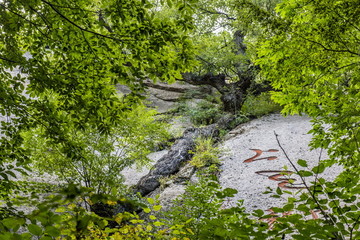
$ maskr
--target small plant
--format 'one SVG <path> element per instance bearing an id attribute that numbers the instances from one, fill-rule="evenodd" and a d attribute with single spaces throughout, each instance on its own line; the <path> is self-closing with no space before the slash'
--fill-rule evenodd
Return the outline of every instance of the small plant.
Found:
<path id="1" fill-rule="evenodd" d="M 196 142 L 196 146 L 194 152 L 193 150 L 194 155 L 191 161 L 189 163 L 197 168 L 201 168 L 207 166 L 209 166 L 215 164 L 215 165 L 220 163 L 219 154 L 220 156 L 221 151 L 218 147 L 214 147 L 213 145 L 214 143 L 212 138 L 199 138 L 194 142 Z"/>
<path id="2" fill-rule="evenodd" d="M 228 199 L 234 196 L 238 192 L 234 189 L 228 188 L 222 189 L 217 178 L 206 169 L 198 172 L 199 182 L 190 184 L 186 188 L 186 192 L 175 200 L 173 207 L 167 211 L 162 213 L 164 217 L 165 226 L 182 226 L 183 230 L 182 232 L 187 239 L 250 239 L 246 236 L 255 236 L 255 239 L 266 239 L 259 228 L 262 225 L 249 218 L 240 200 L 233 206 L 225 209 L 224 206 Z M 191 232 L 187 231 L 183 231 L 190 228 Z M 172 235 L 176 237 L 173 231 Z"/>
<path id="3" fill-rule="evenodd" d="M 165 176 L 160 178 L 159 181 L 160 185 L 160 189 L 162 189 L 162 190 L 168 186 L 177 176 L 175 175 L 171 175 L 169 176 Z"/>
<path id="4" fill-rule="evenodd" d="M 245 115 L 250 116 L 259 117 L 270 113 L 277 112 L 281 111 L 282 107 L 278 104 L 273 102 L 271 99 L 270 93 L 266 92 L 264 93 L 263 93 L 258 96 L 248 95 L 241 110 Z"/>
<path id="5" fill-rule="evenodd" d="M 215 104 L 204 100 L 202 100 L 194 107 L 188 107 L 185 114 L 188 115 L 192 123 L 196 125 L 206 125 L 214 123 L 221 117 L 221 111 L 218 105 Z"/>

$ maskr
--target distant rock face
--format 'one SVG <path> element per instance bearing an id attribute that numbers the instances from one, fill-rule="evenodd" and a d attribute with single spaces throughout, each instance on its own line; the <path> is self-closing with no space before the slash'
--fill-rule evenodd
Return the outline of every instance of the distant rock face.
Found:
<path id="1" fill-rule="evenodd" d="M 154 83 L 150 80 L 146 80 L 145 83 L 147 87 L 147 96 L 148 106 L 156 108 L 159 113 L 164 113 L 175 107 L 176 103 L 180 100 L 186 98 L 190 96 L 195 99 L 200 99 L 204 98 L 207 94 L 211 94 L 213 90 L 209 87 L 205 86 L 196 86 L 186 83 L 178 82 L 171 84 L 160 82 Z M 126 86 L 118 85 L 117 87 L 118 91 L 124 94 L 130 93 L 130 90 Z"/>

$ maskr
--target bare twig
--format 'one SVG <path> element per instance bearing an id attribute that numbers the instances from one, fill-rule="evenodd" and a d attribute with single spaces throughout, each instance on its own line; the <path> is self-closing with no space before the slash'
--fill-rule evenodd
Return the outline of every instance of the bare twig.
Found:
<path id="1" fill-rule="evenodd" d="M 330 215 L 326 214 L 324 210 L 320 204 L 314 193 L 311 191 L 304 178 L 300 173 L 298 169 L 295 165 L 291 160 L 287 154 L 285 150 L 281 144 L 278 137 L 278 135 L 274 130 L 274 134 L 276 138 L 278 144 L 284 154 L 286 158 L 299 176 L 300 176 L 301 180 L 305 187 L 308 192 L 315 203 L 327 222 L 332 224 L 332 225 L 336 226 L 336 222 Z"/>
<path id="2" fill-rule="evenodd" d="M 51 7 L 60 17 L 64 19 L 71 24 L 82 31 L 90 33 L 104 38 L 111 39 L 117 41 L 124 42 L 124 40 L 122 39 L 117 38 L 106 35 L 90 30 L 80 26 L 73 21 L 71 20 L 63 14 L 56 8 L 55 9 L 54 5 L 49 2 L 48 2 L 44 0 L 40 0 Z"/>

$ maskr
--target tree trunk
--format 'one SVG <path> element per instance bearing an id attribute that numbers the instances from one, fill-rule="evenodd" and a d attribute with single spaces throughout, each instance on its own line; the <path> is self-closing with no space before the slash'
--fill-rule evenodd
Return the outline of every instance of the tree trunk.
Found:
<path id="1" fill-rule="evenodd" d="M 224 111 L 232 114 L 236 114 L 241 108 L 246 98 L 247 93 L 254 81 L 255 77 L 255 67 L 250 66 L 247 70 L 242 72 L 238 72 L 239 81 L 232 83 L 227 83 L 226 79 L 224 74 L 212 75 L 214 74 L 210 73 L 200 76 L 190 73 L 183 74 L 183 81 L 195 85 L 209 85 L 213 87 L 218 90 L 221 95 L 221 99 L 223 106 Z"/>

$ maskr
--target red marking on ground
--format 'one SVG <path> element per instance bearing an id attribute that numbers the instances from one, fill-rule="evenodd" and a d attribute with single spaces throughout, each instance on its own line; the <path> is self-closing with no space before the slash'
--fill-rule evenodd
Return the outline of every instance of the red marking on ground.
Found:
<path id="1" fill-rule="evenodd" d="M 276 149 L 270 149 L 265 151 L 258 149 L 249 149 L 256 152 L 255 156 L 254 156 L 243 161 L 245 163 L 256 161 L 268 159 L 266 160 L 274 160 L 278 158 L 279 157 L 273 156 L 266 157 L 255 159 L 261 155 L 263 154 L 261 153 L 268 152 L 278 152 L 278 150 Z"/>
<path id="2" fill-rule="evenodd" d="M 289 211 L 281 213 L 281 216 L 280 213 L 276 213 L 273 209 L 269 209 L 265 211 L 271 212 L 267 215 L 272 215 L 272 217 L 260 219 L 260 220 L 264 221 L 268 223 L 269 229 L 272 229 L 277 220 L 278 217 L 282 217 L 289 216 L 293 214 L 292 211 Z M 319 218 L 316 212 L 320 212 L 320 210 L 310 210 L 310 213 L 313 219 L 317 219 Z"/>
<path id="3" fill-rule="evenodd" d="M 258 171 L 254 173 L 264 176 L 267 176 L 269 180 L 278 181 L 280 181 L 280 183 L 278 183 L 278 187 L 288 189 L 301 189 L 305 188 L 303 186 L 299 187 L 300 186 L 294 186 L 296 185 L 290 182 L 296 182 L 296 179 L 292 178 L 287 178 L 284 176 L 293 174 L 295 172 L 289 171 L 270 170 L 265 170 L 261 171 Z M 268 173 L 275 173 L 277 174 L 268 175 Z"/>

